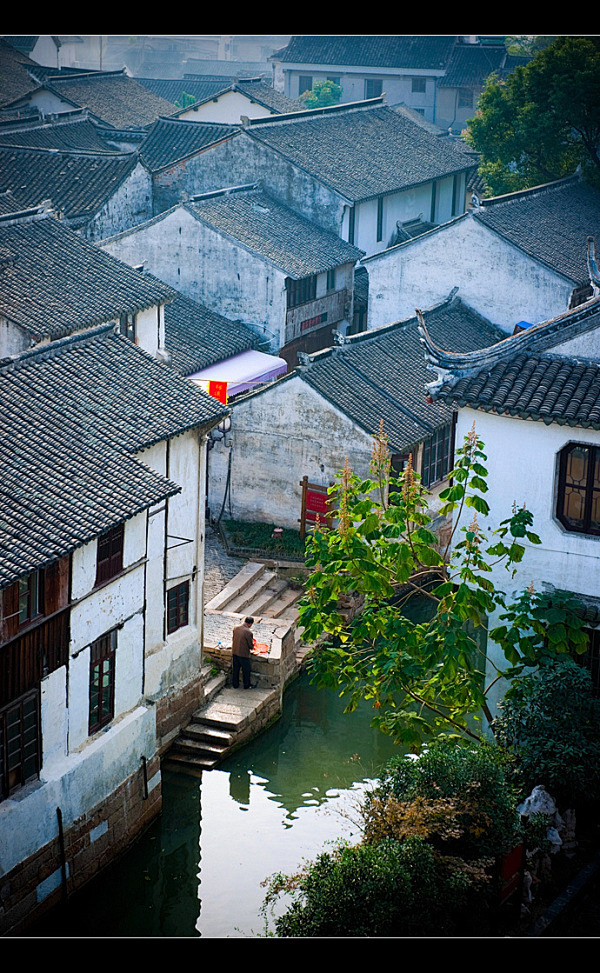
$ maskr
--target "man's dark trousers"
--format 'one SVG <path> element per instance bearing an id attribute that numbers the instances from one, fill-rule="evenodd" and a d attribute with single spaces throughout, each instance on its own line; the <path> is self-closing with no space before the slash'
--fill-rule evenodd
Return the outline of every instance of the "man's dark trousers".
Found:
<path id="1" fill-rule="evenodd" d="M 245 689 L 250 688 L 251 682 L 251 661 L 249 657 L 244 657 L 233 654 L 232 659 L 233 664 L 232 683 L 233 688 L 239 688 L 239 679 L 240 669 L 241 667 L 243 678 L 243 685 Z"/>

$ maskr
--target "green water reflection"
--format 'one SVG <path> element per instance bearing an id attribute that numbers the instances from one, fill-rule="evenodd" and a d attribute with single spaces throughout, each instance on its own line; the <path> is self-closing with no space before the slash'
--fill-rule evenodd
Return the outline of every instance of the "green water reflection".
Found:
<path id="1" fill-rule="evenodd" d="M 265 932 L 259 911 L 264 895 L 263 880 L 276 871 L 292 872 L 304 859 L 310 859 L 339 836 L 351 837 L 358 835 L 356 807 L 365 788 L 396 749 L 388 738 L 368 726 L 373 712 L 366 704 L 350 715 L 343 715 L 343 704 L 336 694 L 314 689 L 303 674 L 285 693 L 284 714 L 276 724 L 214 771 L 204 773 L 201 779 L 163 771 L 163 811 L 159 818 L 123 859 L 36 930 L 37 935 L 100 937 L 257 937 Z"/>

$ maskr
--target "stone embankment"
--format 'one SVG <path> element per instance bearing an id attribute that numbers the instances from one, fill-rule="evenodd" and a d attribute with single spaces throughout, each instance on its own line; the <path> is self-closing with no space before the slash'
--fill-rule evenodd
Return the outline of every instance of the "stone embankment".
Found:
<path id="1" fill-rule="evenodd" d="M 214 768 L 230 753 L 263 729 L 280 715 L 285 687 L 301 668 L 307 649 L 301 644 L 297 603 L 302 594 L 301 586 L 285 577 L 285 565 L 271 561 L 244 561 L 230 556 L 223 548 L 214 532 L 207 532 L 206 553 L 204 635 L 204 701 L 174 742 L 165 758 L 166 763 L 195 774 Z M 235 689 L 230 685 L 232 631 L 247 615 L 254 618 L 253 632 L 257 651 L 252 655 L 252 689 Z"/>

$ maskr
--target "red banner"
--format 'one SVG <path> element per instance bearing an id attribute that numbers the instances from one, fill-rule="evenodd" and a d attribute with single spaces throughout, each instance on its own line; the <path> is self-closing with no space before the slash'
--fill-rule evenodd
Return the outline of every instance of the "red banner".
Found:
<path id="1" fill-rule="evenodd" d="M 224 404 L 227 404 L 227 382 L 221 381 L 209 381 L 208 386 L 209 394 L 217 399 Z"/>

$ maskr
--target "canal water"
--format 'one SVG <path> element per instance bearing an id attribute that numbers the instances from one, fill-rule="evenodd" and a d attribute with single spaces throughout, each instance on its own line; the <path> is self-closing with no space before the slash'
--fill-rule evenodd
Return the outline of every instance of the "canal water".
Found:
<path id="1" fill-rule="evenodd" d="M 212 771 L 198 778 L 163 770 L 163 809 L 159 818 L 122 859 L 43 922 L 32 935 L 40 936 L 90 937 L 255 938 L 265 935 L 265 921 L 260 912 L 265 893 L 264 881 L 277 872 L 291 873 L 342 837 L 355 841 L 361 834 L 357 810 L 363 792 L 370 787 L 388 758 L 400 752 L 385 735 L 369 726 L 374 711 L 366 703 L 351 714 L 343 714 L 344 703 L 335 692 L 315 689 L 304 672 L 285 692 L 283 715 L 273 726 Z"/>

